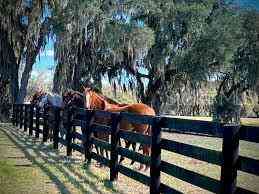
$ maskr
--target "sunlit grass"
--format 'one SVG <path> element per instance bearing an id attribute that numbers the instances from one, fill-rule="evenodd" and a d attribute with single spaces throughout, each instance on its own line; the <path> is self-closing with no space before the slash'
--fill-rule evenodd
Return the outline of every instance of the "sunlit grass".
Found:
<path id="1" fill-rule="evenodd" d="M 23 151 L 30 153 L 26 156 L 32 161 L 33 167 L 41 168 L 36 172 L 37 178 L 44 185 L 41 171 L 51 178 L 49 182 L 56 185 L 57 189 L 62 193 L 136 193 L 149 193 L 149 187 L 135 181 L 120 174 L 118 181 L 113 183 L 109 181 L 109 168 L 99 168 L 95 166 L 96 162 L 94 160 L 91 165 L 85 165 L 81 154 L 77 152 L 73 152 L 73 156 L 71 162 L 66 162 L 65 151 L 65 147 L 58 151 L 53 150 L 51 144 L 42 144 L 38 142 L 35 143 L 32 138 L 22 132 L 17 132 L 15 130 L 13 135 L 16 142 L 21 144 Z M 195 172 L 212 178 L 218 180 L 220 179 L 220 166 L 214 165 L 178 154 L 162 150 L 162 160 Z M 163 138 L 201 147 L 208 148 L 214 150 L 221 151 L 222 147 L 222 139 L 220 138 L 205 137 L 189 135 L 169 133 L 163 133 Z M 24 184 L 16 185 L 15 180 L 18 184 L 20 180 L 28 180 L 25 185 L 36 185 L 39 183 L 31 181 L 34 177 L 29 173 L 19 177 L 11 173 L 16 173 L 16 169 L 11 162 L 8 166 L 6 162 L 0 165 L 5 167 L 1 170 L 9 182 L 14 183 L 14 187 L 8 186 L 12 189 L 10 193 L 18 194 Z M 174 188 L 185 193 L 209 193 L 209 192 L 200 188 L 163 173 L 161 175 L 161 181 Z M 259 188 L 257 183 L 259 182 L 259 177 L 249 174 L 241 172 L 238 172 L 238 186 L 254 191 L 258 192 Z M 240 141 L 240 155 L 256 159 L 259 160 L 259 144 L 244 141 Z M 137 162 L 133 167 L 129 165 L 130 160 L 125 160 L 124 165 L 130 168 L 136 169 L 138 166 Z M 1 142 L 5 144 L 10 144 L 10 140 L 6 139 L 1 139 Z M 0 153 L 6 153 L 6 149 L 0 146 Z M 6 183 L 0 187 L 3 188 L 7 188 Z M 144 174 L 149 175 L 149 171 Z M 18 177 L 18 181 L 13 177 Z M 72 162 L 78 160 L 78 162 Z"/>
<path id="2" fill-rule="evenodd" d="M 259 128 L 259 118 L 241 118 L 241 123 L 242 125 L 253 126 L 258 126 Z M 196 116 L 172 116 L 175 118 L 189 119 L 194 120 L 212 121 L 212 117 L 208 117 Z"/>

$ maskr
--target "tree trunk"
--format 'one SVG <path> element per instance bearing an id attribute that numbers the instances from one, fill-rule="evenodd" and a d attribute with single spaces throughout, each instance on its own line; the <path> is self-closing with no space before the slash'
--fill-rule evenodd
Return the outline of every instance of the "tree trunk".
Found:
<path id="1" fill-rule="evenodd" d="M 25 68 L 22 74 L 20 85 L 18 97 L 17 102 L 19 103 L 23 103 L 27 93 L 27 89 L 28 83 L 32 69 L 33 63 L 31 62 L 27 63 L 26 62 Z"/>
<path id="2" fill-rule="evenodd" d="M 160 79 L 154 80 L 156 81 L 150 80 L 147 87 L 147 91 L 144 93 L 142 91 L 141 91 L 138 93 L 142 95 L 141 98 L 141 101 L 145 104 L 150 105 L 155 110 L 156 114 L 160 114 L 161 112 L 162 102 L 160 94 L 165 93 L 160 91 L 164 90 L 162 88 L 162 86 L 161 79 L 159 78 Z"/>
<path id="3" fill-rule="evenodd" d="M 60 63 L 58 63 L 55 69 L 55 71 L 53 81 L 53 87 L 52 91 L 55 93 L 60 94 L 62 92 L 61 89 L 61 78 L 62 80 L 61 76 L 62 66 Z"/>
<path id="4" fill-rule="evenodd" d="M 93 78 L 94 82 L 94 86 L 100 91 L 102 90 L 102 85 L 101 74 L 100 73 L 96 73 Z"/>
<path id="5" fill-rule="evenodd" d="M 12 69 L 10 73 L 11 73 L 10 80 L 11 80 L 10 83 L 11 101 L 13 103 L 17 102 L 18 91 L 19 89 L 18 76 L 19 66 L 16 62 L 15 56 L 13 56 L 12 59 L 12 66 L 11 70 Z"/>

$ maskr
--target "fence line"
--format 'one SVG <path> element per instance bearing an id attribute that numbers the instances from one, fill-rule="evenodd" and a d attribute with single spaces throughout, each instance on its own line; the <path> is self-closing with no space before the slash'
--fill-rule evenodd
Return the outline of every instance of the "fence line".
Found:
<path id="1" fill-rule="evenodd" d="M 244 140 L 259 143 L 259 127 L 253 127 L 229 125 L 224 126 L 217 123 L 206 121 L 189 120 L 165 117 L 140 116 L 127 113 L 111 113 L 103 111 L 70 108 L 65 110 L 61 110 L 56 107 L 44 108 L 42 113 L 38 107 L 26 104 L 13 104 L 13 125 L 23 128 L 25 133 L 29 127 L 29 135 L 33 135 L 33 131 L 38 139 L 41 133 L 43 136 L 43 142 L 47 141 L 51 129 L 53 137 L 53 148 L 58 150 L 58 143 L 66 145 L 68 157 L 72 154 L 72 150 L 76 150 L 84 154 L 89 163 L 93 159 L 104 164 L 110 168 L 110 180 L 114 182 L 118 177 L 119 172 L 142 183 L 150 187 L 150 193 L 182 193 L 160 182 L 160 173 L 163 172 L 171 176 L 175 177 L 199 187 L 215 193 L 254 193 L 236 186 L 237 172 L 239 170 L 252 174 L 258 175 L 259 169 L 259 161 L 255 159 L 239 156 L 239 140 Z M 220 181 L 214 179 L 161 160 L 161 150 L 166 150 L 207 162 L 221 166 L 221 174 Z M 209 135 L 215 137 L 223 138 L 222 152 L 212 150 L 161 138 L 161 132 L 163 128 L 171 129 L 186 133 Z M 134 123 L 152 125 L 152 135 L 150 136 L 119 129 L 119 124 L 122 118 Z M 150 177 L 118 164 L 118 159 L 119 155 L 141 163 L 150 165 Z M 151 146 L 151 156 L 146 156 L 124 148 L 119 145 L 119 138 Z M 111 143 L 102 141 L 93 137 L 93 132 L 110 132 L 111 138 Z M 92 144 L 110 151 L 110 160 L 92 151 Z M 111 120 L 111 126 L 97 124 L 93 119 L 98 116 Z M 66 129 L 66 138 L 59 137 L 61 121 Z M 72 142 L 73 137 L 82 141 L 83 145 L 79 145 Z M 82 130 L 82 134 L 72 130 L 76 126 L 80 126 Z M 39 127 L 43 125 L 42 129 Z"/>

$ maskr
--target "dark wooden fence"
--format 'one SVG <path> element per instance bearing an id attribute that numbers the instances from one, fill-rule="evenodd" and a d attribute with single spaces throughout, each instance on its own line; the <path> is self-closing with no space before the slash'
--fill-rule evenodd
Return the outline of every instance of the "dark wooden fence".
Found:
<path id="1" fill-rule="evenodd" d="M 13 107 L 13 124 L 25 131 L 29 130 L 29 136 L 34 134 L 37 139 L 42 134 L 44 143 L 48 139 L 50 130 L 51 129 L 53 136 L 53 145 L 54 149 L 58 149 L 58 144 L 62 144 L 66 146 L 68 156 L 72 154 L 72 149 L 84 154 L 88 162 L 94 159 L 104 164 L 110 168 L 110 180 L 112 181 L 117 179 L 119 172 L 142 183 L 150 186 L 150 193 L 182 193 L 160 182 L 160 173 L 162 172 L 199 187 L 214 193 L 222 193 L 226 194 L 237 193 L 254 193 L 245 189 L 236 186 L 237 174 L 238 170 L 259 176 L 259 161 L 248 157 L 239 156 L 239 140 L 242 140 L 259 143 L 259 127 L 237 126 L 224 126 L 214 122 L 180 119 L 176 118 L 162 117 L 141 116 L 125 113 L 114 113 L 82 109 L 70 108 L 62 111 L 58 108 L 54 107 L 46 108 L 42 111 L 37 107 L 23 104 L 15 104 Z M 165 150 L 203 161 L 213 164 L 221 166 L 221 176 L 220 181 L 161 160 L 161 150 Z M 180 132 L 193 134 L 208 135 L 215 137 L 223 138 L 222 152 L 161 138 L 161 129 L 172 129 Z M 118 127 L 121 120 L 127 120 L 132 123 L 145 124 L 152 126 L 152 135 L 150 136 L 122 130 Z M 119 164 L 117 159 L 120 155 L 141 163 L 150 165 L 150 177 Z M 146 156 L 119 146 L 119 139 L 123 139 L 151 146 L 151 156 Z M 92 132 L 105 132 L 110 132 L 111 138 L 110 143 L 103 141 L 92 136 Z M 110 159 L 97 154 L 92 151 L 92 144 L 110 151 Z M 112 121 L 107 125 L 101 125 L 94 122 L 94 119 L 99 117 Z M 59 135 L 61 121 L 66 129 L 65 139 Z M 72 129 L 76 126 L 80 126 L 82 130 L 82 135 Z M 76 144 L 71 141 L 74 138 L 81 140 L 83 144 Z"/>

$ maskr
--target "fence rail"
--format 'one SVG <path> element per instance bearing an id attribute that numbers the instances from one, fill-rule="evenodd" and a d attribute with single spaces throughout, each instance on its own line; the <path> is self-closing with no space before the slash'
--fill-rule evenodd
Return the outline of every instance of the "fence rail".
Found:
<path id="1" fill-rule="evenodd" d="M 110 168 L 110 180 L 113 181 L 117 179 L 119 172 L 150 187 L 150 193 L 182 193 L 160 181 L 160 173 L 162 172 L 201 188 L 216 193 L 252 193 L 254 192 L 236 186 L 237 172 L 238 170 L 259 176 L 259 161 L 248 157 L 239 156 L 239 140 L 243 140 L 252 142 L 259 143 L 259 127 L 237 126 L 226 126 L 213 122 L 182 119 L 165 117 L 142 116 L 125 113 L 113 113 L 102 111 L 70 108 L 65 110 L 61 110 L 56 107 L 46 107 L 42 110 L 31 105 L 26 104 L 13 104 L 13 124 L 19 128 L 23 128 L 26 133 L 29 128 L 29 135 L 34 135 L 38 139 L 42 133 L 44 143 L 52 133 L 53 139 L 53 145 L 54 149 L 58 149 L 58 144 L 66 145 L 67 151 L 67 155 L 71 155 L 73 150 L 81 152 L 89 162 L 94 159 Z M 170 162 L 161 160 L 161 150 L 165 150 L 210 163 L 221 166 L 221 176 L 219 181 L 214 179 L 169 163 Z M 222 152 L 161 138 L 162 129 L 175 130 L 178 132 L 203 135 L 207 135 L 224 139 L 223 140 Z M 119 125 L 121 120 L 126 120 L 132 123 L 152 125 L 152 136 L 122 130 Z M 150 165 L 150 176 L 145 175 L 119 164 L 118 163 L 118 156 L 123 156 L 146 165 Z M 151 146 L 151 156 L 146 156 L 122 147 L 119 143 L 120 139 L 124 139 L 133 142 L 137 142 L 143 145 Z M 104 157 L 92 151 L 92 144 L 110 151 L 110 159 Z M 92 136 L 93 132 L 108 132 L 111 137 L 110 142 L 103 141 Z M 106 125 L 96 122 L 96 118 L 105 118 L 109 120 Z M 80 126 L 82 130 L 82 135 L 72 129 L 77 126 Z M 61 122 L 65 128 L 65 138 L 61 136 Z M 83 142 L 79 145 L 72 142 L 73 137 Z"/>

